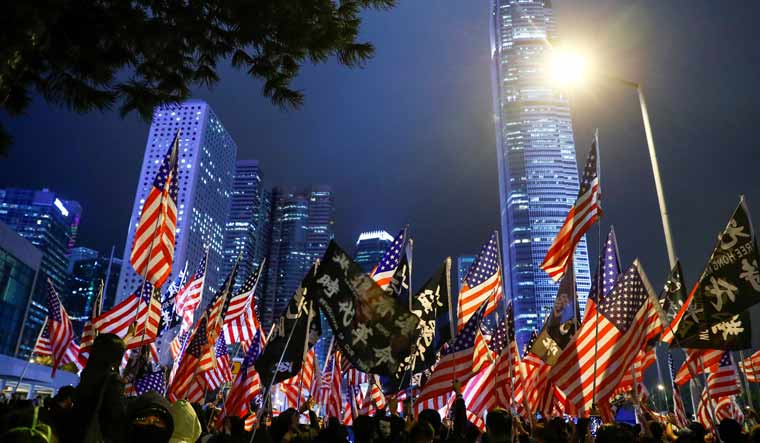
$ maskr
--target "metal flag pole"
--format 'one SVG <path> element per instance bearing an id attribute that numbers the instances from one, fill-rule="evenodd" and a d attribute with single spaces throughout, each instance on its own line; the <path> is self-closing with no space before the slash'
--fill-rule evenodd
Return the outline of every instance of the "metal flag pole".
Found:
<path id="1" fill-rule="evenodd" d="M 597 365 L 598 343 L 599 321 L 599 308 L 595 305 L 595 322 L 594 345 L 593 383 L 592 398 L 592 413 L 597 409 Z M 599 132 L 596 128 L 594 136 L 594 141 L 596 145 L 597 157 L 597 182 L 600 189 L 601 189 L 600 147 L 599 142 Z M 601 301 L 603 290 L 603 268 L 601 273 L 597 272 L 597 285 L 596 304 L 598 305 Z M 598 246 L 600 254 L 603 254 L 603 244 L 601 239 L 602 235 L 601 221 L 597 224 L 598 230 Z"/>
<path id="2" fill-rule="evenodd" d="M 745 382 L 746 389 L 747 401 L 750 407 L 751 408 L 755 407 L 753 405 L 751 393 L 751 386 L 750 386 L 748 377 L 746 376 L 746 372 L 742 371 L 739 371 L 745 374 L 743 378 Z M 743 350 L 740 350 L 739 353 L 740 361 L 744 362 L 744 354 Z"/>
<path id="3" fill-rule="evenodd" d="M 305 336 L 305 340 L 304 347 L 302 355 L 302 366 L 299 372 L 299 384 L 297 396 L 297 405 L 296 409 L 300 411 L 303 382 L 303 365 L 307 357 L 310 341 L 310 330 L 312 318 L 313 306 L 313 302 L 309 302 L 309 311 L 307 314 L 307 320 Z"/>

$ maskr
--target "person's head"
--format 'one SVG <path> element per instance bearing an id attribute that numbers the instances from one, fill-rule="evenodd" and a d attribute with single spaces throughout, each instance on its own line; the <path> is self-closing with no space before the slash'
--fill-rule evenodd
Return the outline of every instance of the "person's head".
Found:
<path id="1" fill-rule="evenodd" d="M 721 441 L 725 443 L 736 443 L 743 442 L 742 430 L 741 426 L 737 421 L 732 419 L 727 418 L 720 421 L 718 428 L 718 431 Z"/>
<path id="2" fill-rule="evenodd" d="M 377 434 L 383 439 L 387 439 L 391 436 L 392 428 L 392 424 L 389 414 L 384 416 L 376 416 L 377 430 Z"/>
<path id="3" fill-rule="evenodd" d="M 654 421 L 648 421 L 648 427 L 654 441 L 661 441 L 664 433 L 664 426 L 660 422 Z"/>
<path id="4" fill-rule="evenodd" d="M 706 434 L 703 439 L 704 443 L 713 443 L 715 442 L 715 438 L 713 434 L 711 433 L 706 433 Z"/>
<path id="5" fill-rule="evenodd" d="M 705 437 L 706 431 L 703 425 L 698 422 L 692 422 L 686 427 L 693 432 L 695 440 L 700 442 L 704 441 Z"/>
<path id="6" fill-rule="evenodd" d="M 435 437 L 435 433 L 432 426 L 428 423 L 424 421 L 420 421 L 413 426 L 409 432 L 409 443 L 433 443 Z"/>
<path id="7" fill-rule="evenodd" d="M 39 407 L 28 407 L 21 409 L 17 409 L 2 418 L 2 428 L 4 431 L 0 436 L 0 440 L 4 443 L 56 443 L 57 439 L 53 431 L 52 427 L 44 422 L 42 417 L 44 410 Z"/>
<path id="8" fill-rule="evenodd" d="M 504 409 L 500 408 L 496 408 L 487 413 L 486 419 L 486 427 L 490 442 L 506 442 L 511 440 L 512 422 L 512 418 L 510 413 Z"/>
<path id="9" fill-rule="evenodd" d="M 596 443 L 630 443 L 634 442 L 634 435 L 630 428 L 618 425 L 619 424 L 603 424 L 597 431 Z"/>
<path id="10" fill-rule="evenodd" d="M 425 409 L 419 413 L 417 418 L 420 422 L 424 421 L 431 425 L 436 435 L 441 435 L 441 428 L 442 424 L 441 419 L 439 412 L 433 409 Z"/>
<path id="11" fill-rule="evenodd" d="M 170 406 L 170 411 L 173 421 L 173 432 L 169 441 L 171 443 L 194 443 L 200 436 L 202 432 L 201 425 L 195 410 L 186 400 L 180 400 Z"/>
<path id="12" fill-rule="evenodd" d="M 60 388 L 55 396 L 52 400 L 58 407 L 65 409 L 69 409 L 73 407 L 73 403 L 75 388 L 72 386 L 67 385 Z"/>
<path id="13" fill-rule="evenodd" d="M 360 415 L 355 419 L 353 423 L 353 427 L 355 439 L 357 443 L 370 443 L 374 440 L 375 432 L 374 421 L 371 416 L 364 415 Z"/>
<path id="14" fill-rule="evenodd" d="M 170 412 L 171 406 L 167 400 L 155 392 L 151 391 L 138 397 L 129 407 L 127 413 L 128 420 L 127 441 L 131 443 L 167 443 L 173 434 L 174 425 L 172 416 Z"/>

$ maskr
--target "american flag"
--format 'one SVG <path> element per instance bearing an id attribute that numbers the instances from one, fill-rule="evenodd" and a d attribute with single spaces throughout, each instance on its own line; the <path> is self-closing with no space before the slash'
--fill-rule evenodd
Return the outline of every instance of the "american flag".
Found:
<path id="1" fill-rule="evenodd" d="M 676 419 L 676 423 L 679 428 L 685 427 L 688 425 L 689 421 L 686 414 L 684 406 L 679 389 L 675 386 L 673 391 L 674 407 L 674 414 Z"/>
<path id="2" fill-rule="evenodd" d="M 244 423 L 244 430 L 247 432 L 251 432 L 253 429 L 256 422 L 257 417 L 255 412 L 252 412 L 245 418 Z"/>
<path id="3" fill-rule="evenodd" d="M 228 343 L 250 342 L 256 331 L 261 329 L 261 326 L 256 315 L 254 304 L 254 294 L 264 267 L 264 263 L 262 263 L 257 270 L 251 273 L 246 279 L 241 287 L 231 299 L 224 321 L 223 328 L 223 333 Z"/>
<path id="4" fill-rule="evenodd" d="M 741 388 L 739 378 L 729 352 L 724 352 L 717 369 L 707 375 L 707 388 L 710 396 L 716 399 L 722 397 L 741 394 Z"/>
<path id="5" fill-rule="evenodd" d="M 207 322 L 207 317 L 203 316 L 190 339 L 184 353 L 179 356 L 181 360 L 179 364 L 176 373 L 171 381 L 170 387 L 168 392 L 172 401 L 186 398 L 193 382 L 196 377 L 200 372 L 201 359 L 208 345 Z"/>
<path id="6" fill-rule="evenodd" d="M 180 134 L 179 129 L 174 140 L 166 154 L 156 175 L 151 189 L 143 204 L 140 217 L 134 235 L 134 241 L 130 257 L 130 261 L 137 274 L 142 275 L 149 281 L 157 287 L 161 287 L 171 274 L 175 245 L 175 234 L 177 222 L 178 175 L 177 169 Z"/>
<path id="7" fill-rule="evenodd" d="M 746 377 L 748 382 L 753 383 L 760 382 L 760 351 L 755 352 L 755 353 L 739 362 L 739 367 Z"/>
<path id="8" fill-rule="evenodd" d="M 555 281 L 559 281 L 564 275 L 568 260 L 572 257 L 575 249 L 585 233 L 602 214 L 600 205 L 601 195 L 598 176 L 598 146 L 596 135 L 592 143 L 591 148 L 580 185 L 578 197 L 575 203 L 568 213 L 565 220 L 540 267 Z"/>
<path id="9" fill-rule="evenodd" d="M 192 276 L 176 295 L 174 308 L 176 313 L 182 317 L 181 330 L 189 330 L 193 323 L 194 319 L 194 312 L 201 302 L 204 287 L 209 249 L 207 248 L 195 272 Z"/>
<path id="10" fill-rule="evenodd" d="M 165 378 L 163 369 L 147 374 L 141 378 L 138 378 L 134 383 L 134 388 L 137 395 L 141 395 L 149 391 L 154 391 L 163 395 L 165 388 Z"/>
<path id="11" fill-rule="evenodd" d="M 407 235 L 407 229 L 405 226 L 395 238 L 386 250 L 381 260 L 369 274 L 378 284 L 383 290 L 387 289 L 401 260 L 402 252 L 405 251 L 404 247 Z"/>
<path id="12" fill-rule="evenodd" d="M 48 314 L 47 329 L 49 336 L 50 347 L 53 360 L 52 376 L 56 374 L 57 367 L 61 364 L 67 350 L 70 346 L 74 337 L 74 333 L 72 324 L 66 311 L 61 303 L 58 295 L 50 279 L 47 279 L 47 302 Z M 75 360 L 77 355 L 75 353 Z"/>
<path id="13" fill-rule="evenodd" d="M 445 407 L 452 390 L 452 384 L 454 380 L 459 380 L 463 385 L 476 373 L 476 369 L 490 362 L 490 353 L 481 334 L 480 327 L 486 308 L 486 303 L 483 303 L 459 333 L 442 353 L 439 361 L 434 368 L 432 374 L 423 387 L 416 405 L 419 411 L 428 408 L 437 410 Z"/>
<path id="14" fill-rule="evenodd" d="M 219 388 L 225 383 L 232 380 L 233 376 L 232 374 L 230 357 L 228 351 L 227 345 L 223 336 L 220 336 L 217 340 L 215 351 L 215 355 L 217 363 L 215 367 L 204 373 L 207 389 L 212 390 Z"/>
<path id="15" fill-rule="evenodd" d="M 700 397 L 700 402 L 697 409 L 697 421 L 709 430 L 714 428 L 711 413 L 715 414 L 715 423 L 719 423 L 724 419 L 733 419 L 740 423 L 744 422 L 744 416 L 740 408 L 736 402 L 733 396 L 726 396 L 716 399 L 708 395 L 708 389 L 704 388 Z"/>
<path id="16" fill-rule="evenodd" d="M 623 376 L 617 387 L 613 392 L 613 396 L 630 392 L 633 390 L 634 382 L 634 376 L 637 388 L 640 391 L 643 385 L 644 375 L 644 371 L 656 362 L 656 353 L 654 347 L 647 349 L 643 349 L 638 352 L 631 365 L 623 374 Z"/>
<path id="17" fill-rule="evenodd" d="M 138 305 L 137 316 L 134 322 L 134 328 L 133 333 L 126 337 L 125 341 L 128 349 L 134 349 L 152 343 L 156 340 L 161 319 L 161 304 L 157 294 L 154 294 L 154 287 L 145 280 L 138 291 Z"/>
<path id="18" fill-rule="evenodd" d="M 511 359 L 508 332 L 509 313 L 508 318 L 504 318 L 497 326 L 490 340 L 489 349 L 497 356 L 494 362 L 488 365 L 468 381 L 463 392 L 463 396 L 469 409 L 477 415 L 481 415 L 496 405 L 500 407 L 507 408 L 511 406 L 511 386 L 513 382 L 510 373 Z M 507 312 L 511 312 L 511 303 Z"/>
<path id="19" fill-rule="evenodd" d="M 503 293 L 498 246 L 497 233 L 494 232 L 487 243 L 483 245 L 479 254 L 475 259 L 466 276 L 459 293 L 458 308 L 458 328 L 460 331 L 478 309 L 484 301 L 488 300 L 488 304 L 484 315 L 487 316 L 496 310 Z"/>
<path id="20" fill-rule="evenodd" d="M 329 393 L 326 398 L 326 407 L 325 409 L 327 417 L 342 417 L 341 408 L 343 403 L 342 400 L 342 386 L 341 379 L 342 377 L 340 363 L 341 359 L 340 355 L 340 351 L 336 351 L 331 355 L 329 364 L 330 364 L 329 378 L 327 380 L 327 386 L 329 390 Z"/>
<path id="21" fill-rule="evenodd" d="M 351 405 L 347 402 L 345 402 L 343 406 L 342 413 L 341 423 L 346 426 L 351 426 L 353 423 L 353 418 L 352 409 Z"/>
<path id="22" fill-rule="evenodd" d="M 311 392 L 312 387 L 314 380 L 316 364 L 316 358 L 313 346 L 307 353 L 302 365 L 300 372 L 294 376 L 282 382 L 282 386 L 285 392 L 288 401 L 291 407 L 297 408 L 300 406 L 302 397 L 304 392 Z"/>
<path id="23" fill-rule="evenodd" d="M 595 273 L 587 300 L 586 308 L 586 312 L 595 312 L 593 307 L 597 300 L 601 299 L 612 290 L 619 275 L 622 272 L 618 247 L 614 228 L 610 226 L 610 230 L 606 239 L 603 252 L 599 257 L 598 267 Z"/>
<path id="24" fill-rule="evenodd" d="M 52 351 L 48 326 L 49 319 L 46 318 L 41 331 L 36 342 L 31 355 L 48 356 L 52 356 Z M 79 363 L 78 358 L 80 347 L 76 342 L 72 340 L 66 349 L 60 363 L 62 365 L 68 364 L 73 362 L 80 371 L 85 367 Z"/>
<path id="25" fill-rule="evenodd" d="M 104 313 L 102 313 L 93 320 L 93 327 L 100 333 L 109 333 L 117 335 L 121 338 L 125 337 L 130 327 L 135 321 L 137 314 L 138 305 L 143 294 L 152 292 L 153 286 L 149 283 L 139 285 L 135 293 L 131 295 L 109 310 Z M 144 303 L 143 306 L 148 307 Z"/>
<path id="26" fill-rule="evenodd" d="M 607 399 L 618 385 L 626 370 L 630 369 L 633 360 L 646 343 L 657 337 L 662 328 L 654 296 L 645 274 L 638 261 L 634 261 L 633 265 L 619 277 L 614 288 L 597 306 L 598 316 L 589 316 L 579 331 L 562 353 L 557 364 L 553 367 L 550 375 L 557 385 L 567 396 L 569 403 L 581 411 L 589 411 L 595 398 L 603 400 Z M 594 347 L 597 336 L 598 346 Z M 597 392 L 594 398 L 594 387 Z"/>
<path id="27" fill-rule="evenodd" d="M 256 397 L 262 393 L 262 388 L 260 378 L 254 367 L 254 363 L 261 353 L 261 349 L 259 340 L 254 340 L 246 353 L 237 376 L 230 390 L 223 407 L 223 412 L 220 416 L 220 421 L 226 416 L 232 416 L 245 417 L 249 409 L 249 405 Z"/>
<path id="28" fill-rule="evenodd" d="M 102 307 L 103 283 L 101 280 L 99 287 L 98 294 L 92 305 L 90 319 L 85 323 L 81 337 L 79 353 L 77 358 L 78 364 L 83 367 L 86 365 L 92 345 L 97 334 L 97 330 L 93 329 L 93 321 L 100 315 Z"/>
<path id="29" fill-rule="evenodd" d="M 686 349 L 686 359 L 677 372 L 674 380 L 677 385 L 682 385 L 688 382 L 692 377 L 706 372 L 709 373 L 717 369 L 725 351 L 720 350 L 704 349 Z"/>

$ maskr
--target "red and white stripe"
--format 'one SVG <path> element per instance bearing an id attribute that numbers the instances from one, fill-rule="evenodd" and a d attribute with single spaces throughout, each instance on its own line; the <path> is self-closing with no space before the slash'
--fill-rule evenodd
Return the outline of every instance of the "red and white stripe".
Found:
<path id="1" fill-rule="evenodd" d="M 253 429 L 256 422 L 257 417 L 255 412 L 252 412 L 245 418 L 244 423 L 244 430 L 247 432 L 251 432 Z"/>
<path id="2" fill-rule="evenodd" d="M 527 413 L 534 413 L 540 409 L 541 400 L 546 397 L 546 393 L 550 384 L 549 375 L 552 367 L 546 364 L 542 359 L 532 352 L 528 352 L 524 357 L 519 367 L 522 383 L 515 387 L 515 401 L 518 407 L 527 407 Z"/>
<path id="3" fill-rule="evenodd" d="M 253 291 L 251 291 L 248 303 L 241 312 L 238 306 L 232 316 L 230 312 L 233 306 L 232 303 L 237 297 L 233 298 L 230 304 L 230 308 L 225 318 L 223 326 L 223 333 L 229 344 L 238 343 L 249 343 L 253 338 L 257 330 L 261 330 L 261 326 L 256 315 L 253 305 L 251 301 L 253 297 Z M 264 334 L 260 334 L 262 341 L 265 340 Z"/>
<path id="4" fill-rule="evenodd" d="M 340 353 L 338 350 L 333 356 L 332 367 L 330 373 L 330 377 L 328 381 L 329 393 L 326 399 L 326 417 L 343 417 L 341 410 L 342 404 L 343 406 L 341 391 L 342 388 L 341 383 Z"/>
<path id="5" fill-rule="evenodd" d="M 725 396 L 716 400 L 707 394 L 707 389 L 703 389 L 700 399 L 699 405 L 697 409 L 697 421 L 709 430 L 714 428 L 711 416 L 714 412 L 715 418 L 715 423 L 719 423 L 724 419 L 733 419 L 740 423 L 744 422 L 744 415 L 736 401 L 734 396 Z"/>
<path id="6" fill-rule="evenodd" d="M 202 296 L 204 288 L 206 272 L 205 266 L 208 253 L 206 249 L 206 256 L 200 265 L 205 269 L 199 270 L 193 276 L 193 278 L 184 285 L 176 295 L 175 300 L 174 310 L 182 319 L 181 330 L 189 330 L 193 324 L 195 311 L 202 301 Z"/>
<path id="7" fill-rule="evenodd" d="M 347 402 L 346 401 L 343 405 L 341 423 L 346 426 L 351 426 L 353 423 L 353 418 L 352 409 L 351 405 Z"/>
<path id="8" fill-rule="evenodd" d="M 724 352 L 723 350 L 701 349 L 685 349 L 687 358 L 677 372 L 674 381 L 679 386 L 688 382 L 694 376 L 704 373 L 709 373 L 717 369 Z"/>
<path id="9" fill-rule="evenodd" d="M 501 276 L 501 266 L 499 263 L 497 272 L 481 284 L 471 288 L 464 282 L 459 294 L 458 309 L 458 330 L 461 330 L 467 322 L 482 304 L 486 299 L 490 300 L 483 316 L 487 316 L 496 311 L 499 302 L 503 295 L 503 288 Z"/>
<path id="10" fill-rule="evenodd" d="M 168 168 L 165 180 L 157 186 L 154 182 L 145 200 L 135 232 L 133 245 L 130 255 L 130 262 L 138 275 L 142 275 L 156 287 L 161 287 L 170 276 L 173 263 L 175 244 L 175 234 L 177 222 L 177 208 L 175 198 L 171 194 L 171 187 L 176 185 L 177 164 L 179 141 L 179 131 L 160 168 Z M 157 175 L 162 172 L 158 170 Z"/>
<path id="11" fill-rule="evenodd" d="M 491 361 L 491 354 L 478 328 L 475 339 L 475 345 L 470 348 L 448 354 L 442 357 L 435 366 L 431 375 L 423 387 L 416 406 L 418 412 L 424 409 L 440 409 L 446 406 L 451 395 L 453 381 L 458 379 L 464 386 L 476 372 L 475 368 L 479 368 Z"/>
<path id="12" fill-rule="evenodd" d="M 495 390 L 495 376 L 496 364 L 489 364 L 468 381 L 462 394 L 468 409 L 477 415 L 481 415 L 494 407 L 496 401 Z"/>
<path id="13" fill-rule="evenodd" d="M 689 295 L 681 307 L 672 320 L 670 324 L 665 326 L 662 334 L 660 340 L 665 343 L 670 344 L 672 343 L 681 321 L 693 300 L 694 295 L 698 286 L 698 282 L 693 288 Z"/>
<path id="14" fill-rule="evenodd" d="M 233 379 L 233 377 L 229 355 L 224 355 L 216 359 L 217 363 L 217 366 L 208 371 L 203 374 L 208 390 L 215 390 Z"/>
<path id="15" fill-rule="evenodd" d="M 93 320 L 93 327 L 100 333 L 109 333 L 114 334 L 123 339 L 126 335 L 130 326 L 134 321 L 137 314 L 138 297 L 133 294 L 128 297 L 108 311 L 100 315 Z"/>
<path id="16" fill-rule="evenodd" d="M 633 374 L 630 368 L 624 372 L 624 374 L 620 382 L 612 395 L 622 394 L 632 390 L 635 375 L 636 382 L 640 385 L 643 381 L 644 371 L 656 362 L 656 353 L 654 347 L 648 349 L 639 351 L 632 362 Z"/>
<path id="17" fill-rule="evenodd" d="M 140 300 L 134 333 L 125 339 L 127 349 L 133 349 L 155 342 L 158 334 L 158 330 L 161 318 L 161 304 L 159 300 L 156 296 L 158 294 L 151 294 L 149 304 Z"/>
<path id="18" fill-rule="evenodd" d="M 578 410 L 583 412 L 590 411 L 594 398 L 594 385 L 596 385 L 596 399 L 606 399 L 611 395 L 643 346 L 658 335 L 661 330 L 660 316 L 650 296 L 638 310 L 630 327 L 625 333 L 621 332 L 601 314 L 588 317 L 590 321 L 585 322 L 578 333 L 571 341 L 561 355 L 557 364 L 552 368 L 551 377 L 568 398 L 569 402 Z M 598 343 L 595 348 L 595 339 L 598 330 Z M 593 319 L 598 317 L 598 329 Z M 593 382 L 596 374 L 596 383 Z"/>
<path id="19" fill-rule="evenodd" d="M 687 427 L 689 421 L 686 415 L 685 408 L 679 390 L 676 388 L 673 393 L 674 403 L 674 414 L 676 419 L 676 423 L 679 428 Z"/>
<path id="20" fill-rule="evenodd" d="M 721 397 L 736 395 L 740 395 L 742 391 L 738 375 L 734 366 L 733 363 L 727 366 L 720 366 L 713 372 L 707 375 L 707 389 L 711 397 L 717 399 Z"/>
<path id="21" fill-rule="evenodd" d="M 748 382 L 753 383 L 760 382 L 760 351 L 755 352 L 755 353 L 739 362 L 739 366 L 740 370 L 744 373 L 746 377 Z"/>
<path id="22" fill-rule="evenodd" d="M 587 162 L 586 169 L 593 166 L 595 172 L 586 192 L 580 195 L 569 211 L 562 226 L 559 231 L 540 266 L 555 282 L 561 280 L 564 275 L 568 262 L 571 258 L 577 245 L 583 237 L 586 232 L 595 222 L 601 214 L 601 195 L 598 176 L 597 161 L 597 143 L 595 138 L 589 158 Z"/>

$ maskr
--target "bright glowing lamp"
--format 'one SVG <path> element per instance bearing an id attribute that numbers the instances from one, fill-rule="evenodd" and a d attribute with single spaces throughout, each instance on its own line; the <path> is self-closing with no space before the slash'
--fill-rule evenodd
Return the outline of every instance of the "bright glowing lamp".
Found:
<path id="1" fill-rule="evenodd" d="M 579 84 L 586 77 L 588 68 L 586 60 L 578 53 L 573 52 L 560 49 L 554 49 L 550 59 L 550 75 L 555 82 L 561 85 L 571 86 Z"/>
<path id="2" fill-rule="evenodd" d="M 664 386 L 665 385 L 659 384 L 657 386 L 658 390 L 663 391 L 665 389 Z"/>

